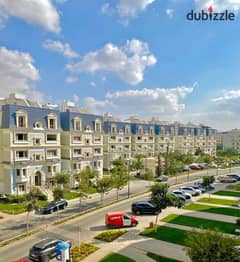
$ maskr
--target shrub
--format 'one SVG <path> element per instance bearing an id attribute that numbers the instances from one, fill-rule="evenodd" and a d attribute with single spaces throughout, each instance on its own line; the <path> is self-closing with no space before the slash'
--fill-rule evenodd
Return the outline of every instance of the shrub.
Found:
<path id="1" fill-rule="evenodd" d="M 72 261 L 75 262 L 81 261 L 83 259 L 89 255 L 99 249 L 97 247 L 90 243 L 86 243 L 84 242 L 80 244 L 80 247 L 75 245 L 71 249 Z"/>
<path id="2" fill-rule="evenodd" d="M 110 230 L 101 232 L 101 233 L 96 236 L 95 235 L 95 239 L 101 240 L 107 242 L 111 242 L 116 239 L 128 231 L 124 229 L 120 229 L 118 230 Z"/>
<path id="3" fill-rule="evenodd" d="M 236 224 L 239 225 L 240 225 L 240 218 L 239 216 L 236 220 Z"/>
<path id="4" fill-rule="evenodd" d="M 35 199 L 47 201 L 47 199 L 48 199 L 46 195 L 42 193 L 40 189 L 34 187 L 33 189 L 32 187 L 32 189 L 28 195 L 28 200 L 29 200 L 33 198 L 37 198 Z"/>
<path id="5" fill-rule="evenodd" d="M 150 181 L 154 180 L 154 176 L 152 172 L 150 171 L 147 172 L 143 174 L 140 174 L 140 178 L 146 180 Z"/>

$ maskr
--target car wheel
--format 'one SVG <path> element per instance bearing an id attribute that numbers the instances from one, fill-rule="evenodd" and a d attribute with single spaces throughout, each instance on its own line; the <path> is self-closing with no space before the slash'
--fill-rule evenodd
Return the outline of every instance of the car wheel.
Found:
<path id="1" fill-rule="evenodd" d="M 51 215 L 53 213 L 53 209 L 51 209 L 50 212 Z"/>
<path id="2" fill-rule="evenodd" d="M 141 214 L 140 210 L 137 210 L 136 213 L 136 215 L 141 215 Z"/>
<path id="3" fill-rule="evenodd" d="M 158 215 L 159 213 L 160 212 L 156 210 L 155 212 L 154 210 L 154 215 Z"/>
<path id="4" fill-rule="evenodd" d="M 133 223 L 132 226 L 135 227 L 137 226 L 137 223 Z"/>

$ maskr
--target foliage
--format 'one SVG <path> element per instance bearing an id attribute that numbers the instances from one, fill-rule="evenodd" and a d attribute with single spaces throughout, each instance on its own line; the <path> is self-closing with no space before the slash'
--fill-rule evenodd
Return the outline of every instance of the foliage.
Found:
<path id="1" fill-rule="evenodd" d="M 218 150 L 217 152 L 217 156 L 234 157 L 232 156 L 239 155 L 238 151 L 234 148 L 227 148 L 223 150 Z"/>
<path id="2" fill-rule="evenodd" d="M 111 252 L 112 253 L 110 253 L 100 260 L 99 262 L 114 262 L 112 261 L 117 262 L 135 262 L 134 260 L 130 259 L 130 258 L 120 254 Z"/>
<path id="3" fill-rule="evenodd" d="M 239 216 L 236 220 L 236 224 L 240 226 L 240 218 Z"/>
<path id="4" fill-rule="evenodd" d="M 130 166 L 130 170 L 139 170 L 139 171 L 143 169 L 143 164 L 141 160 L 144 156 L 140 154 L 139 154 L 135 156 L 136 160 L 133 161 Z"/>
<path id="5" fill-rule="evenodd" d="M 105 193 L 110 190 L 113 186 L 113 181 L 111 177 L 107 176 L 104 177 L 100 179 L 97 179 L 96 184 L 96 189 L 99 194 L 100 192 L 101 198 L 101 202 L 103 202 L 103 198 Z"/>
<path id="6" fill-rule="evenodd" d="M 168 185 L 165 183 L 155 183 L 151 188 L 151 199 L 153 203 L 157 206 L 159 210 L 165 209 L 168 205 L 169 201 L 167 196 L 168 194 Z"/>
<path id="7" fill-rule="evenodd" d="M 157 160 L 156 175 L 158 177 L 162 175 L 163 170 L 161 158 L 161 153 L 159 153 L 157 157 L 158 159 Z"/>
<path id="8" fill-rule="evenodd" d="M 74 191 L 64 190 L 64 199 L 65 199 L 69 200 L 74 199 L 79 197 L 79 193 Z"/>
<path id="9" fill-rule="evenodd" d="M 46 201 L 48 199 L 46 195 L 42 193 L 40 189 L 35 187 L 33 187 L 30 192 L 29 192 L 27 196 L 28 200 L 35 198 L 39 200 L 43 200 Z"/>
<path id="10" fill-rule="evenodd" d="M 101 240 L 107 242 L 111 242 L 116 239 L 128 231 L 124 229 L 119 229 L 117 230 L 112 230 L 104 231 L 99 234 L 96 237 L 95 235 L 95 239 Z"/>
<path id="11" fill-rule="evenodd" d="M 195 152 L 195 156 L 202 156 L 204 154 L 202 150 L 199 148 L 197 148 Z"/>
<path id="12" fill-rule="evenodd" d="M 231 238 L 227 238 L 221 233 L 217 231 L 207 231 L 200 234 L 194 234 L 198 232 L 192 231 L 194 232 L 189 233 L 187 237 L 186 244 L 188 246 L 187 250 L 187 254 L 188 254 L 192 261 L 197 262 L 235 262 L 240 261 L 240 256 L 238 252 L 233 248 L 235 241 Z"/>
<path id="13" fill-rule="evenodd" d="M 144 180 L 153 181 L 154 180 L 154 176 L 152 172 L 150 171 L 146 172 L 144 174 L 140 174 L 140 178 Z"/>
<path id="14" fill-rule="evenodd" d="M 206 219 L 196 217 L 192 217 L 183 215 L 180 215 L 172 214 L 161 220 L 168 223 L 193 227 L 205 229 L 211 229 L 209 230 L 217 229 L 223 233 L 236 234 L 235 230 L 240 228 L 236 224 L 214 220 Z"/>
<path id="15" fill-rule="evenodd" d="M 35 211 L 33 210 L 38 211 L 39 208 L 37 199 L 36 198 L 32 198 L 27 204 L 26 206 L 27 216 L 27 222 L 26 220 L 27 228 L 27 232 L 29 232 L 29 218 L 30 212 Z"/>
<path id="16" fill-rule="evenodd" d="M 67 184 L 69 183 L 69 175 L 65 173 L 57 173 L 54 178 L 54 179 L 58 185 L 62 185 L 62 187 Z"/>
<path id="17" fill-rule="evenodd" d="M 90 243 L 86 243 L 84 242 L 80 244 L 80 247 L 75 245 L 71 249 L 72 261 L 74 262 L 78 262 L 82 260 L 89 255 L 99 249 L 99 248 Z"/>
<path id="18" fill-rule="evenodd" d="M 53 192 L 53 196 L 55 201 L 58 201 L 64 197 L 64 191 L 59 187 L 58 187 L 54 189 Z"/>
<path id="19" fill-rule="evenodd" d="M 147 252 L 146 255 L 154 260 L 158 262 L 178 262 L 178 260 L 173 259 L 157 255 L 157 254 L 149 252 Z"/>
<path id="20" fill-rule="evenodd" d="M 204 176 L 203 179 L 203 183 L 202 181 L 203 186 L 209 189 L 211 184 L 213 184 L 215 180 L 215 177 L 213 176 Z"/>

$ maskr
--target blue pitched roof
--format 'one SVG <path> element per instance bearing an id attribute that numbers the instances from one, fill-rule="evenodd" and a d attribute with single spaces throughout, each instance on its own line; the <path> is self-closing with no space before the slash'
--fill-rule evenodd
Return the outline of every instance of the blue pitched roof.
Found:
<path id="1" fill-rule="evenodd" d="M 19 111 L 23 111 L 27 113 L 28 119 L 28 128 L 32 128 L 34 127 L 34 123 L 39 122 L 41 122 L 43 128 L 47 128 L 48 124 L 48 114 L 52 114 L 56 115 L 57 119 L 57 127 L 60 128 L 60 112 L 57 110 L 35 107 L 31 107 L 19 105 L 18 105 L 7 104 L 2 106 L 2 128 L 16 128 L 16 112 Z"/>

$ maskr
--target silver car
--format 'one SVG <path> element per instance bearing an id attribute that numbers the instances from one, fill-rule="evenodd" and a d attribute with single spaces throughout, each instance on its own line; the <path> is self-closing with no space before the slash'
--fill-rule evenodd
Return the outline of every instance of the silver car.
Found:
<path id="1" fill-rule="evenodd" d="M 188 193 L 192 195 L 193 196 L 197 196 L 201 194 L 201 191 L 198 189 L 194 189 L 193 187 L 189 186 L 182 186 L 181 185 L 180 190 L 186 193 Z"/>

